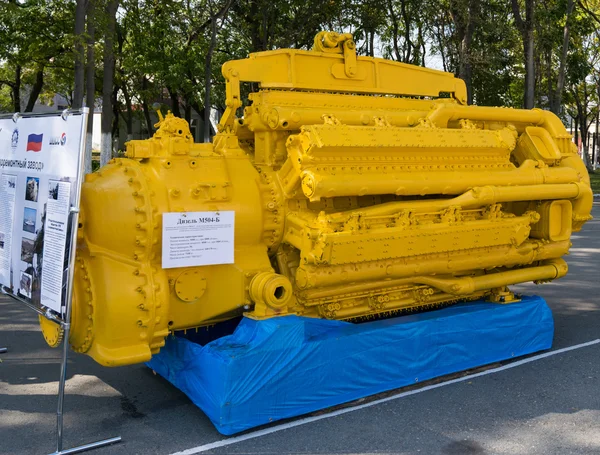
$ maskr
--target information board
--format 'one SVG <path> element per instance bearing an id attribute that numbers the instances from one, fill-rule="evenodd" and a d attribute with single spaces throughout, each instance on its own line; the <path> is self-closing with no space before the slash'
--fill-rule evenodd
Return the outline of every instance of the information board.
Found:
<path id="1" fill-rule="evenodd" d="M 69 241 L 71 237 L 70 212 L 77 195 L 85 130 L 87 119 L 87 111 L 81 113 L 45 116 L 0 118 L 0 284 L 5 292 L 22 301 L 63 314 L 67 296 L 69 260 Z"/>
<path id="2" fill-rule="evenodd" d="M 186 267 L 225 264 L 234 264 L 234 211 L 227 211 L 213 212 L 177 212 L 163 213 L 162 268 Z"/>

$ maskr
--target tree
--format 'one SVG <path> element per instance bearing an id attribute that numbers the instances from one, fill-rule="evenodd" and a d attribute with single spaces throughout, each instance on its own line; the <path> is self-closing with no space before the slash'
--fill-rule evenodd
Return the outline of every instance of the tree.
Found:
<path id="1" fill-rule="evenodd" d="M 384 56 L 401 62 L 421 65 L 425 65 L 426 33 L 426 22 L 427 14 L 436 12 L 428 10 L 429 2 L 418 2 L 414 0 L 387 0 L 385 14 L 388 16 L 381 18 L 382 23 L 387 24 L 381 37 L 384 39 Z M 441 19 L 445 19 L 442 14 Z"/>
<path id="2" fill-rule="evenodd" d="M 571 23 L 574 7 L 574 0 L 567 0 L 566 11 L 566 17 L 565 24 L 563 28 L 563 40 L 560 60 L 560 64 L 556 89 L 556 92 L 552 100 L 551 111 L 558 115 L 560 114 L 563 93 L 566 74 L 566 67 L 569 48 L 569 39 Z"/>
<path id="3" fill-rule="evenodd" d="M 96 97 L 96 88 L 95 79 L 96 75 L 95 58 L 95 8 L 96 0 L 88 0 L 87 4 L 86 19 L 86 31 L 87 35 L 86 44 L 87 48 L 86 55 L 85 77 L 86 91 L 86 105 L 90 111 L 87 128 L 86 137 L 85 164 L 85 172 L 88 173 L 92 172 L 92 155 L 94 116 Z"/>
<path id="4" fill-rule="evenodd" d="M 516 26 L 522 37 L 524 62 L 525 68 L 524 99 L 523 106 L 526 110 L 534 107 L 535 91 L 535 77 L 534 54 L 535 43 L 534 42 L 534 10 L 535 0 L 525 0 L 525 19 L 522 18 L 519 0 L 512 0 L 512 10 Z"/>
<path id="5" fill-rule="evenodd" d="M 468 103 L 472 105 L 473 99 L 472 70 L 471 51 L 471 46 L 477 22 L 479 18 L 480 6 L 479 0 L 450 0 L 450 12 L 456 31 L 459 43 L 459 59 L 458 77 L 464 80 L 467 88 L 467 93 Z"/>
<path id="6" fill-rule="evenodd" d="M 78 109 L 82 107 L 84 94 L 84 76 L 85 58 L 83 42 L 84 42 L 84 38 L 86 10 L 86 0 L 76 0 L 75 19 L 75 28 L 74 32 L 75 36 L 75 44 L 74 79 L 73 109 Z"/>
<path id="7" fill-rule="evenodd" d="M 66 79 L 60 79 L 59 76 L 65 76 L 64 69 L 73 66 L 69 51 L 73 42 L 73 5 L 67 0 L 31 0 L 25 3 L 13 2 L 6 3 L 0 10 L 0 90 L 7 88 L 10 105 L 0 106 L 0 110 L 17 111 L 31 111 L 39 97 L 42 95 L 48 80 L 55 82 L 60 85 L 72 83 L 72 74 Z M 51 78 L 49 73 L 54 73 Z M 22 99 L 25 94 L 26 100 Z"/>
<path id="8" fill-rule="evenodd" d="M 211 98 L 212 63 L 212 59 L 217 39 L 218 21 L 222 21 L 222 18 L 227 12 L 231 6 L 232 0 L 227 0 L 221 8 L 217 11 L 215 11 L 215 6 L 211 0 L 208 0 L 209 7 L 211 36 L 209 46 L 206 53 L 205 62 L 205 85 L 204 108 L 204 142 L 210 142 L 210 126 Z"/>
<path id="9" fill-rule="evenodd" d="M 104 36 L 103 80 L 102 97 L 101 136 L 101 150 L 100 163 L 102 167 L 112 158 L 113 138 L 112 132 L 113 128 L 113 97 L 114 89 L 113 85 L 115 66 L 114 43 L 116 28 L 116 15 L 119 4 L 119 0 L 108 0 L 106 11 L 106 30 Z"/>

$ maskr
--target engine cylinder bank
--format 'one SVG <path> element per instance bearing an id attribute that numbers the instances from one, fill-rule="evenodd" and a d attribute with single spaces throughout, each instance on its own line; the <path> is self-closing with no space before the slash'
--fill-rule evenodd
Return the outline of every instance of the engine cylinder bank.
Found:
<path id="1" fill-rule="evenodd" d="M 222 66 L 227 92 L 226 109 L 212 144 L 194 144 L 187 123 L 169 114 L 160 121 L 154 138 L 127 142 L 126 158 L 115 159 L 85 180 L 82 191 L 82 208 L 79 226 L 71 346 L 105 365 L 114 366 L 146 361 L 162 347 L 169 332 L 207 326 L 245 314 L 256 319 L 292 314 L 314 317 L 353 320 L 481 298 L 507 303 L 515 298 L 506 286 L 527 281 L 543 282 L 563 277 L 568 270 L 561 257 L 569 252 L 570 236 L 590 218 L 592 199 L 587 173 L 562 123 L 551 112 L 467 106 L 465 84 L 450 74 L 374 58 L 356 57 L 346 35 L 319 34 L 313 51 L 281 50 L 257 53 Z M 235 211 L 234 264 L 162 269 L 162 216 L 166 212 Z M 256 82 L 259 86 L 239 119 L 240 82 Z"/>

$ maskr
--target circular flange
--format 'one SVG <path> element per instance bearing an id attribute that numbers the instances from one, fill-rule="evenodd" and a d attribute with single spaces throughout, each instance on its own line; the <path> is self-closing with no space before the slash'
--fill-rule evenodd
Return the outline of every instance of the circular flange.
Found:
<path id="1" fill-rule="evenodd" d="M 50 347 L 58 347 L 61 343 L 63 339 L 64 333 L 64 329 L 57 323 L 50 320 L 38 314 L 40 326 L 44 339 Z"/>
<path id="2" fill-rule="evenodd" d="M 287 277 L 271 272 L 263 272 L 254 276 L 250 283 L 249 292 L 251 297 L 255 302 L 265 304 L 274 309 L 279 310 L 285 308 L 291 300 L 293 293 L 292 285 Z"/>
<path id="3" fill-rule="evenodd" d="M 205 292 L 207 287 L 207 280 L 199 271 L 195 270 L 195 271 L 190 270 L 182 273 L 177 279 L 174 286 L 177 297 L 181 300 L 187 302 L 194 302 L 201 298 Z"/>

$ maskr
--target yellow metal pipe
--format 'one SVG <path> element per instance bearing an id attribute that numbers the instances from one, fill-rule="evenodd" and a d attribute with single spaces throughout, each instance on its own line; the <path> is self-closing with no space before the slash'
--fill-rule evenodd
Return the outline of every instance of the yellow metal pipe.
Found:
<path id="1" fill-rule="evenodd" d="M 377 289 L 382 289 L 405 285 L 423 284 L 433 287 L 447 294 L 459 296 L 472 294 L 483 291 L 488 291 L 492 289 L 529 281 L 550 280 L 560 278 L 566 275 L 568 267 L 565 261 L 561 259 L 554 259 L 539 266 L 529 267 L 506 271 L 497 272 L 471 277 L 441 278 L 422 276 L 379 282 Z M 330 289 L 326 290 L 318 290 L 305 292 L 302 296 L 308 300 L 323 299 L 341 294 L 339 289 Z M 365 283 L 364 285 L 344 286 L 344 293 L 358 293 L 368 291 L 375 283 Z"/>
<path id="2" fill-rule="evenodd" d="M 567 167 L 538 169 L 533 162 L 529 160 L 516 170 L 508 171 L 481 171 L 463 172 L 463 178 L 457 178 L 455 171 L 428 172 L 411 172 L 387 173 L 383 179 L 381 174 L 356 174 L 349 178 L 344 175 L 323 174 L 312 170 L 305 170 L 302 175 L 302 186 L 305 196 L 314 201 L 326 197 L 353 196 L 390 194 L 401 195 L 456 194 L 460 194 L 474 187 L 488 185 L 506 186 L 517 185 L 531 185 L 548 183 L 559 184 L 575 182 L 579 180 L 577 170 Z"/>
<path id="3" fill-rule="evenodd" d="M 287 107 L 273 107 L 267 106 L 271 108 L 261 116 L 253 114 L 243 121 L 253 132 L 277 130 L 297 131 L 303 125 L 323 124 L 323 109 L 319 107 L 314 108 L 297 106 Z M 328 109 L 326 114 L 334 117 L 344 125 L 367 126 L 372 126 L 376 125 L 375 118 L 381 118 L 390 125 L 396 127 L 407 127 L 417 125 L 418 119 L 427 115 L 428 111 L 400 110 L 377 110 L 372 108 L 363 110 L 349 110 L 344 107 L 335 106 Z"/>
<path id="4" fill-rule="evenodd" d="M 396 287 L 413 284 L 415 283 L 414 277 L 397 279 L 373 281 L 362 283 L 357 283 L 349 285 L 345 285 L 342 292 L 339 287 L 324 288 L 310 289 L 302 292 L 301 297 L 306 300 L 324 299 L 330 297 L 336 297 L 342 294 L 355 294 L 367 292 L 373 290 Z"/>
<path id="5" fill-rule="evenodd" d="M 468 295 L 475 292 L 487 290 L 530 281 L 552 280 L 565 276 L 569 268 L 563 259 L 554 259 L 543 265 L 482 275 L 474 277 L 464 277 L 449 279 L 443 279 L 432 277 L 420 277 L 414 281 L 421 284 L 426 284 L 453 295 Z"/>
<path id="6" fill-rule="evenodd" d="M 590 184 L 589 175 L 585 166 L 582 161 L 575 153 L 569 155 L 563 156 L 560 163 L 560 167 L 575 169 L 582 184 L 582 191 L 580 195 L 573 203 L 573 231 L 579 231 L 585 222 L 592 218 L 590 214 L 593 206 L 593 194 L 589 186 Z M 575 147 L 569 140 L 567 145 Z"/>
<path id="7" fill-rule="evenodd" d="M 388 292 L 393 288 L 418 285 L 422 284 L 427 285 L 431 283 L 427 281 L 427 277 L 419 276 L 414 277 L 390 280 L 386 280 L 364 283 L 359 283 L 347 286 L 344 286 L 342 290 L 338 287 L 328 288 L 313 289 L 305 291 L 301 294 L 302 300 L 313 301 L 317 301 L 308 303 L 307 306 L 319 305 L 321 299 L 333 298 L 337 299 L 341 296 L 351 296 L 346 298 L 353 298 L 352 295 L 362 294 L 370 291 L 383 290 Z M 439 279 L 443 281 L 445 279 Z"/>
<path id="8" fill-rule="evenodd" d="M 433 212 L 440 211 L 452 206 L 459 206 L 464 209 L 479 207 L 496 203 L 507 202 L 564 199 L 581 199 L 587 203 L 588 199 L 593 196 L 590 189 L 586 184 L 577 182 L 564 184 L 525 185 L 516 187 L 501 187 L 493 186 L 477 187 L 455 198 L 419 201 L 402 201 L 385 203 L 363 209 L 346 212 L 340 212 L 329 215 L 328 220 L 332 222 L 343 222 L 351 216 L 359 215 L 366 216 L 389 216 L 404 210 L 408 210 L 412 212 Z M 574 207 L 574 212 L 578 211 Z"/>
<path id="9" fill-rule="evenodd" d="M 554 114 L 548 111 L 537 109 L 528 110 L 493 107 L 464 106 L 452 104 L 440 103 L 429 113 L 423 118 L 439 128 L 447 128 L 450 121 L 455 121 L 465 119 L 474 121 L 495 122 L 501 122 L 523 124 L 532 124 L 545 128 L 556 141 L 558 147 L 562 154 L 567 154 L 571 152 L 572 145 L 571 141 L 572 137 L 566 130 L 560 119 Z"/>
<path id="10" fill-rule="evenodd" d="M 552 280 L 564 277 L 568 271 L 568 265 L 562 258 L 555 258 L 540 266 L 501 272 L 493 274 L 489 274 L 470 278 L 474 283 L 474 292 L 483 290 L 506 286 L 514 284 L 532 281 Z"/>
<path id="11" fill-rule="evenodd" d="M 325 287 L 321 287 L 313 289 L 308 289 L 302 292 L 302 298 L 308 300 L 321 299 L 340 295 L 340 293 L 347 294 L 367 292 L 374 289 L 387 288 L 419 283 L 418 278 L 412 277 L 405 277 L 407 278 L 383 279 L 375 281 L 361 282 L 343 285 L 343 290 L 340 290 L 340 286 Z M 517 265 L 526 264 L 528 260 L 540 261 L 554 259 L 567 252 L 569 248 L 569 241 L 564 241 L 543 246 L 540 248 L 534 249 L 531 244 L 518 249 L 519 256 L 514 257 L 521 260 L 521 263 Z M 471 273 L 472 271 L 468 269 L 464 269 L 459 272 L 452 270 L 453 273 Z M 504 266 L 511 266 L 516 265 L 506 263 Z M 421 271 L 421 273 L 426 273 L 426 271 Z M 479 271 L 481 269 L 472 269 Z"/>
<path id="12" fill-rule="evenodd" d="M 468 271 L 505 267 L 510 267 L 526 265 L 536 261 L 558 258 L 568 253 L 570 246 L 570 240 L 546 244 L 536 241 L 528 241 L 518 247 L 508 246 L 501 248 L 481 248 L 482 251 L 472 250 L 462 255 L 453 255 L 449 257 L 426 257 L 422 255 L 388 261 L 378 261 L 371 264 L 358 267 L 354 265 L 320 266 L 304 265 L 298 268 L 296 274 L 296 284 L 301 289 L 341 286 L 345 288 L 350 284 L 383 280 L 399 279 L 404 278 L 438 274 L 442 271 L 446 273 L 464 273 Z"/>
<path id="13" fill-rule="evenodd" d="M 439 128 L 447 128 L 450 121 L 455 121 L 465 119 L 476 121 L 499 122 L 511 122 L 528 123 L 538 125 L 542 124 L 545 120 L 543 111 L 534 109 L 535 110 L 507 109 L 507 108 L 493 107 L 464 106 L 447 104 L 438 104 L 425 118 Z"/>

